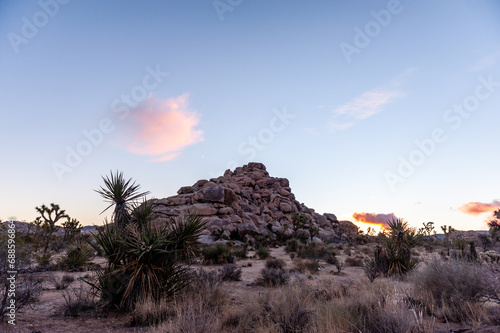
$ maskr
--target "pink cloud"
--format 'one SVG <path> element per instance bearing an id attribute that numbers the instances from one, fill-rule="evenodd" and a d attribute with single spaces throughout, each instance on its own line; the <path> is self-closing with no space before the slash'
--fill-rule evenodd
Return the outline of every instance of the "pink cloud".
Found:
<path id="1" fill-rule="evenodd" d="M 136 154 L 153 155 L 152 161 L 160 162 L 170 160 L 180 155 L 181 151 L 186 147 L 203 141 L 203 131 L 194 128 L 199 124 L 199 115 L 195 112 L 188 109 L 188 95 L 182 95 L 181 96 L 164 100 L 150 96 L 130 113 L 130 122 L 126 134 L 126 146 L 129 151 Z"/>
<path id="2" fill-rule="evenodd" d="M 356 212 L 353 214 L 353 218 L 358 222 L 359 222 L 382 225 L 386 228 L 389 221 L 397 218 L 394 213 L 387 214 L 367 213 L 362 212 L 360 213 Z"/>
<path id="3" fill-rule="evenodd" d="M 500 209 L 500 201 L 496 200 L 494 200 L 490 203 L 474 202 L 470 202 L 463 205 L 458 208 L 458 209 L 464 213 L 472 215 L 478 215 L 484 213 L 493 212 L 499 209 Z"/>

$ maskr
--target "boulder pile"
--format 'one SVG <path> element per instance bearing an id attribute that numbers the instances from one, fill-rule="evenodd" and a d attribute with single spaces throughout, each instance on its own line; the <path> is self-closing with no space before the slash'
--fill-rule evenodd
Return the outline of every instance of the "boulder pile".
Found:
<path id="1" fill-rule="evenodd" d="M 161 214 L 160 223 L 171 217 L 192 213 L 202 216 L 207 223 L 207 228 L 204 232 L 205 237 L 216 235 L 221 238 L 235 239 L 250 243 L 261 237 L 273 239 L 280 237 L 289 238 L 295 233 L 291 215 L 298 213 L 306 216 L 308 228 L 300 229 L 303 237 L 310 237 L 309 230 L 313 230 L 313 235 L 323 239 L 341 237 L 336 232 L 339 226 L 339 222 L 334 214 L 320 214 L 296 200 L 289 183 L 288 179 L 271 177 L 262 163 L 250 163 L 232 171 L 227 169 L 223 176 L 206 180 L 199 180 L 193 185 L 180 188 L 177 195 L 162 199 L 156 199 L 157 209 Z"/>

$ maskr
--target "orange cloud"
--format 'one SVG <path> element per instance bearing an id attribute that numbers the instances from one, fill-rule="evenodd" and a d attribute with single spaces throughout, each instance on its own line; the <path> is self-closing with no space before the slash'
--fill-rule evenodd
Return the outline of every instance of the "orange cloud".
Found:
<path id="1" fill-rule="evenodd" d="M 381 225 L 385 228 L 387 228 L 387 222 L 393 219 L 394 219 L 398 218 L 394 215 L 394 213 L 387 214 L 365 213 L 357 213 L 357 212 L 353 214 L 353 218 L 358 222 L 372 224 Z"/>
<path id="2" fill-rule="evenodd" d="M 496 210 L 500 209 L 500 201 L 496 200 L 494 200 L 490 203 L 474 202 L 470 202 L 463 205 L 458 208 L 458 209 L 464 213 L 472 215 L 478 215 L 484 213 L 494 212 Z"/>
<path id="3" fill-rule="evenodd" d="M 203 141 L 203 131 L 194 128 L 200 123 L 198 114 L 188 109 L 188 95 L 181 95 L 181 96 L 164 100 L 150 96 L 134 109 L 130 112 L 130 122 L 126 134 L 126 146 L 129 151 L 136 154 L 152 155 L 154 157 L 152 161 L 160 162 L 170 160 L 178 156 L 184 148 L 197 143 Z"/>

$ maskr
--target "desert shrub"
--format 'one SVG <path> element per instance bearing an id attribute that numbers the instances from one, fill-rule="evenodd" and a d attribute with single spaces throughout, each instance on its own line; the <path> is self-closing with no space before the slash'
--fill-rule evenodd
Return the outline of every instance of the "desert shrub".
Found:
<path id="1" fill-rule="evenodd" d="M 338 272 L 339 274 L 344 267 L 344 262 L 340 260 L 337 260 L 334 264 L 337 270 L 337 274 Z"/>
<path id="2" fill-rule="evenodd" d="M 351 248 L 348 247 L 344 249 L 344 253 L 345 255 L 350 256 L 352 255 L 352 251 Z"/>
<path id="3" fill-rule="evenodd" d="M 339 259 L 334 255 L 333 254 L 329 254 L 324 257 L 324 260 L 329 264 L 335 265 L 339 263 Z"/>
<path id="4" fill-rule="evenodd" d="M 203 257 L 205 263 L 210 264 L 220 264 L 227 263 L 232 260 L 228 258 L 233 257 L 230 250 L 226 243 L 218 243 L 217 244 L 208 246 L 202 249 L 202 253 Z"/>
<path id="5" fill-rule="evenodd" d="M 371 258 L 365 260 L 363 267 L 365 274 L 372 283 L 373 283 L 376 278 L 380 275 L 380 270 L 377 266 L 375 259 Z"/>
<path id="6" fill-rule="evenodd" d="M 78 269 L 88 265 L 91 259 L 94 255 L 94 251 L 88 243 L 80 242 L 70 246 L 66 251 L 59 263 L 60 268 L 75 270 L 73 269 Z"/>
<path id="7" fill-rule="evenodd" d="M 67 317 L 78 317 L 80 314 L 82 312 L 95 309 L 95 303 L 93 300 L 92 296 L 88 291 L 84 289 L 82 284 L 77 288 L 65 289 L 61 291 L 63 297 L 65 302 L 64 309 L 64 315 Z"/>
<path id="8" fill-rule="evenodd" d="M 158 326 L 158 332 L 185 332 L 202 333 L 217 332 L 218 321 L 224 307 L 227 303 L 228 295 L 220 286 L 220 277 L 217 271 L 208 271 L 201 269 L 191 272 L 192 283 L 184 292 L 179 294 L 172 309 L 173 313 L 168 321 Z"/>
<path id="9" fill-rule="evenodd" d="M 38 254 L 34 255 L 34 257 L 39 269 L 47 269 L 49 268 L 51 263 L 52 255 L 52 254 L 48 252 L 46 253 Z"/>
<path id="10" fill-rule="evenodd" d="M 268 286 L 279 286 L 287 284 L 289 280 L 289 274 L 284 269 L 274 268 L 267 268 L 267 267 L 261 270 L 261 277 L 257 280 L 257 284 Z"/>
<path id="11" fill-rule="evenodd" d="M 345 259 L 345 263 L 347 266 L 362 267 L 363 265 L 364 257 L 361 255 L 356 255 L 354 256 L 348 257 Z"/>
<path id="12" fill-rule="evenodd" d="M 245 246 L 237 246 L 231 250 L 232 255 L 233 255 L 238 258 L 242 259 L 246 259 L 247 255 L 247 247 Z"/>
<path id="13" fill-rule="evenodd" d="M 320 262 L 316 260 L 304 259 L 299 259 L 294 261 L 294 264 L 292 270 L 297 272 L 304 273 L 308 272 L 313 274 L 317 274 L 320 267 L 319 263 Z"/>
<path id="14" fill-rule="evenodd" d="M 286 241 L 285 252 L 289 253 L 293 252 L 297 252 L 297 251 L 300 246 L 300 241 L 295 238 L 293 238 Z"/>
<path id="15" fill-rule="evenodd" d="M 321 293 L 315 308 L 317 313 L 313 331 L 316 332 L 363 332 L 369 333 L 392 332 L 396 333 L 405 332 L 409 333 L 432 332 L 433 330 L 418 323 L 417 317 L 412 310 L 408 309 L 403 302 L 395 298 L 393 294 L 395 294 L 394 288 L 376 288 L 372 287 L 368 288 L 364 285 L 357 285 L 356 288 L 352 288 L 348 289 L 337 286 L 332 286 Z"/>
<path id="16" fill-rule="evenodd" d="M 175 311 L 171 305 L 164 300 L 156 301 L 149 298 L 145 298 L 138 303 L 135 307 L 131 314 L 132 317 L 130 325 L 133 326 L 150 326 L 157 325 L 171 318 L 175 315 Z"/>
<path id="17" fill-rule="evenodd" d="M 269 258 L 271 259 L 267 259 L 266 262 L 265 267 L 268 268 L 284 269 L 286 265 L 285 261 L 281 259 Z"/>
<path id="18" fill-rule="evenodd" d="M 1 279 L 0 282 L 0 322 L 4 322 L 6 315 L 9 320 L 8 313 L 9 311 L 7 302 L 10 302 L 10 300 L 15 299 L 16 312 L 30 303 L 37 302 L 40 298 L 42 291 L 42 284 L 43 280 L 37 277 L 32 273 L 16 275 L 15 286 L 15 293 L 14 298 L 10 298 L 9 292 L 11 281 L 7 280 L 5 275 L 1 276 L 3 272 L 0 272 Z"/>
<path id="19" fill-rule="evenodd" d="M 309 259 L 322 259 L 327 255 L 327 251 L 323 245 L 321 245 L 314 243 L 309 243 L 303 246 L 302 246 L 297 249 L 297 254 L 300 258 Z"/>
<path id="20" fill-rule="evenodd" d="M 433 314 L 439 317 L 444 316 L 444 319 L 455 322 L 462 322 L 466 323 L 477 322 L 485 322 L 488 320 L 486 311 L 481 301 L 486 300 L 500 301 L 500 285 L 496 277 L 496 273 L 492 272 L 486 267 L 471 263 L 462 261 L 451 261 L 445 262 L 435 259 L 426 264 L 424 268 L 413 273 L 411 280 L 414 284 L 414 298 L 417 299 L 429 309 L 435 309 Z"/>
<path id="21" fill-rule="evenodd" d="M 291 286 L 283 289 L 279 292 L 271 292 L 264 296 L 259 302 L 262 308 L 262 319 L 267 326 L 276 327 L 283 333 L 302 332 L 304 333 L 313 320 L 314 312 L 308 297 L 312 291 L 302 286 Z"/>
<path id="22" fill-rule="evenodd" d="M 56 290 L 63 290 L 67 288 L 71 283 L 75 281 L 74 277 L 73 276 L 68 274 L 65 274 L 59 277 L 53 276 L 51 280 Z"/>
<path id="23" fill-rule="evenodd" d="M 268 247 L 260 246 L 256 251 L 257 256 L 261 259 L 263 260 L 267 259 L 270 255 L 270 252 Z"/>
<path id="24" fill-rule="evenodd" d="M 219 270 L 219 274 L 222 281 L 240 281 L 241 279 L 242 270 L 239 268 L 234 264 L 227 264 L 220 268 Z"/>

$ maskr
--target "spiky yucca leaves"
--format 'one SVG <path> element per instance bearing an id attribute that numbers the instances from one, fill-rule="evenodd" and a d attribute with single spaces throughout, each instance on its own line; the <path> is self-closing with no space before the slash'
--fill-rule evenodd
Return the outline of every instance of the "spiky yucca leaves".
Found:
<path id="1" fill-rule="evenodd" d="M 167 227 L 169 230 L 169 242 L 171 246 L 169 249 L 175 252 L 179 260 L 188 261 L 192 258 L 198 256 L 201 252 L 200 244 L 198 240 L 199 237 L 206 224 L 201 216 L 191 214 L 171 218 L 171 222 Z"/>
<path id="2" fill-rule="evenodd" d="M 125 180 L 123 173 L 117 171 L 114 175 L 112 171 L 110 176 L 102 177 L 105 184 L 104 188 L 101 186 L 99 190 L 94 190 L 98 193 L 107 201 L 111 203 L 103 212 L 115 205 L 113 216 L 113 221 L 119 228 L 123 227 L 130 222 L 131 217 L 130 212 L 132 203 L 136 200 L 149 194 L 149 192 L 139 192 L 140 185 L 136 184 L 132 179 Z"/>
<path id="3" fill-rule="evenodd" d="M 91 283 L 95 291 L 108 306 L 115 306 L 124 310 L 131 310 L 136 303 L 147 297 L 157 300 L 174 295 L 178 291 L 184 288 L 189 282 L 188 269 L 183 263 L 183 259 L 188 259 L 198 251 L 199 243 L 197 239 L 206 224 L 198 217 L 190 215 L 173 220 L 163 227 L 154 227 L 149 219 L 140 224 L 132 223 L 121 229 L 111 225 L 107 225 L 95 235 L 96 246 L 108 260 L 108 266 L 98 274 L 96 283 Z"/>
<path id="4" fill-rule="evenodd" d="M 401 219 L 395 219 L 388 221 L 389 235 L 385 245 L 385 251 L 380 255 L 387 256 L 388 265 L 387 275 L 403 275 L 414 269 L 418 263 L 415 259 L 412 258 L 411 249 L 417 245 L 421 238 L 421 236 L 415 228 L 411 228 L 405 220 Z"/>
<path id="5" fill-rule="evenodd" d="M 409 226 L 407 222 L 401 219 L 388 220 L 388 230 L 386 239 L 383 247 L 377 246 L 374 253 L 374 259 L 365 262 L 365 271 L 368 271 L 369 278 L 372 280 L 370 276 L 376 277 L 376 271 L 387 275 L 403 275 L 414 269 L 418 263 L 411 255 L 411 249 L 418 244 L 422 236 L 416 229 Z"/>

